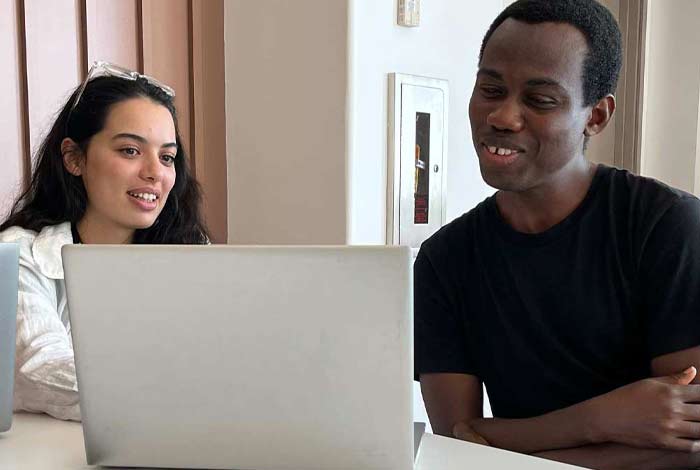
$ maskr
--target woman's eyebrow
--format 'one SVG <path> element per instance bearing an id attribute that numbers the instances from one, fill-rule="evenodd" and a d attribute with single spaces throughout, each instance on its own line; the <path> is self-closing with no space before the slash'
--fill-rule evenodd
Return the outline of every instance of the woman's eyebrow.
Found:
<path id="1" fill-rule="evenodd" d="M 142 143 L 147 144 L 148 140 L 140 135 L 129 133 L 120 133 L 113 136 L 111 140 L 115 140 L 121 138 L 127 138 L 135 140 Z M 161 144 L 161 148 L 170 147 L 177 147 L 177 144 L 174 142 L 169 142 L 162 145 Z"/>
<path id="2" fill-rule="evenodd" d="M 136 134 L 128 133 L 120 133 L 113 136 L 111 140 L 116 140 L 120 138 L 127 138 L 132 139 L 138 141 L 142 143 L 148 143 L 148 140 L 141 136 Z"/>

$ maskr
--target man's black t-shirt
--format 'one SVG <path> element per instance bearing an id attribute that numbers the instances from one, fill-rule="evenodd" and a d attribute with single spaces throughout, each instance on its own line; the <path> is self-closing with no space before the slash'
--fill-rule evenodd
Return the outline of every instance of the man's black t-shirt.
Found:
<path id="1" fill-rule="evenodd" d="M 575 404 L 650 375 L 650 360 L 658 356 L 700 345 L 700 199 L 650 179 L 600 165 L 584 201 L 566 219 L 542 233 L 526 234 L 514 231 L 500 216 L 494 195 L 443 228 L 423 244 L 415 263 L 415 374 L 439 372 L 474 374 L 485 383 L 494 415 L 505 418 L 531 417 Z"/>

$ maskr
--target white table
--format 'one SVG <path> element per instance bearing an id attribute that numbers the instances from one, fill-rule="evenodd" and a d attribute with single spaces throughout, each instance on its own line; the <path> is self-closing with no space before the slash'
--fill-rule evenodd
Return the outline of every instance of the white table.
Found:
<path id="1" fill-rule="evenodd" d="M 0 470 L 84 470 L 100 468 L 86 465 L 82 427 L 79 423 L 61 421 L 42 415 L 20 413 L 14 415 L 12 430 L 0 434 Z M 562 470 L 579 468 L 528 456 L 455 440 L 426 433 L 421 440 L 416 470 L 461 470 L 478 469 L 501 470 Z"/>

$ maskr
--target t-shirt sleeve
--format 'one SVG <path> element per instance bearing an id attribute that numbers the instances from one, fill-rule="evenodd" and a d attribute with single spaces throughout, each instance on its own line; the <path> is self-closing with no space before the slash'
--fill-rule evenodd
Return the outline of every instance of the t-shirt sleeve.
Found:
<path id="1" fill-rule="evenodd" d="M 652 230 L 643 250 L 640 266 L 640 286 L 647 318 L 647 346 L 651 359 L 666 354 L 700 345 L 700 200 L 689 196 L 680 199 L 666 211 Z"/>
<path id="2" fill-rule="evenodd" d="M 415 352 L 414 379 L 418 380 L 421 373 L 460 373 L 476 375 L 476 369 L 469 354 L 465 334 L 464 324 L 447 295 L 446 286 L 441 283 L 435 268 L 423 247 L 418 255 L 414 264 L 414 318 Z"/>

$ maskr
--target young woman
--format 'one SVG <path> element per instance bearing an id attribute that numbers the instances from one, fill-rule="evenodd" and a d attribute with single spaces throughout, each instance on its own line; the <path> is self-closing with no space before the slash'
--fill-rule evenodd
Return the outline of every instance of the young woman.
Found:
<path id="1" fill-rule="evenodd" d="M 151 78 L 98 61 L 91 69 L 84 83 L 75 90 L 61 111 L 38 152 L 30 186 L 16 201 L 7 219 L 0 226 L 0 242 L 15 242 L 20 244 L 20 267 L 15 376 L 15 409 L 33 412 L 44 412 L 61 419 L 80 420 L 77 387 L 62 265 L 60 254 L 62 245 L 73 243 L 101 243 L 198 244 L 207 243 L 208 235 L 199 211 L 200 189 L 190 173 L 178 130 L 173 90 Z"/>

